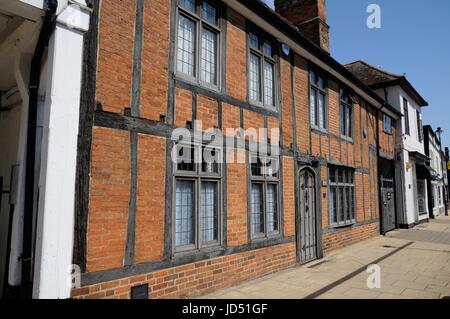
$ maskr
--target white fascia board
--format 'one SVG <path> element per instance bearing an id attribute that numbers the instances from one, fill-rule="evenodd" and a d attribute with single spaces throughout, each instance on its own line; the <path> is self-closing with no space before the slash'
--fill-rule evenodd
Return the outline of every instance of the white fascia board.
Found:
<path id="1" fill-rule="evenodd" d="M 48 75 L 44 116 L 44 127 L 39 186 L 40 198 L 39 197 L 38 232 L 36 247 L 35 280 L 33 294 L 34 298 L 69 298 L 71 290 L 70 281 L 70 269 L 72 261 L 74 226 L 75 187 L 81 84 L 83 47 L 83 34 L 59 25 L 58 24 L 49 44 Z"/>
<path id="2" fill-rule="evenodd" d="M 286 44 L 299 55 L 312 62 L 338 79 L 344 84 L 354 90 L 355 93 L 364 98 L 364 100 L 373 106 L 378 108 L 381 107 L 380 103 L 375 99 L 369 95 L 347 78 L 315 56 L 289 37 L 265 20 L 260 17 L 241 3 L 235 0 L 223 0 L 227 5 L 234 10 L 276 38 L 281 42 Z M 391 111 L 389 115 L 394 115 Z"/>

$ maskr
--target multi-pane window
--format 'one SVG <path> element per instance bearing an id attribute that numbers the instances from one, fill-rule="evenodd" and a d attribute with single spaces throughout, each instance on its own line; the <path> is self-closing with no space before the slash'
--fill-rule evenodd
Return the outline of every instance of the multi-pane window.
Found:
<path id="1" fill-rule="evenodd" d="M 174 239 L 176 251 L 184 250 L 199 249 L 206 246 L 216 245 L 220 245 L 220 192 L 222 175 L 220 166 L 222 153 L 220 149 L 199 145 L 194 145 L 196 146 L 180 144 L 176 146 L 177 161 L 175 164 L 175 185 L 174 204 L 175 208 L 174 221 Z"/>
<path id="2" fill-rule="evenodd" d="M 329 204 L 331 225 L 339 227 L 351 224 L 355 222 L 355 197 L 354 193 L 355 189 L 354 182 L 354 171 L 350 169 L 337 167 L 330 167 L 329 172 Z"/>
<path id="3" fill-rule="evenodd" d="M 275 47 L 271 41 L 264 37 L 252 32 L 248 34 L 249 49 L 248 76 L 249 98 L 251 102 L 267 107 L 276 107 L 276 62 L 276 56 Z"/>
<path id="4" fill-rule="evenodd" d="M 393 119 L 389 116 L 385 114 L 383 114 L 383 122 L 384 132 L 390 134 L 394 133 L 393 132 Z"/>
<path id="5" fill-rule="evenodd" d="M 424 137 L 423 130 L 423 126 L 420 112 L 418 111 L 416 111 L 417 129 L 418 134 L 418 138 L 419 142 L 422 142 Z"/>
<path id="6" fill-rule="evenodd" d="M 250 232 L 252 238 L 261 238 L 279 234 L 280 230 L 279 225 L 280 218 L 279 213 L 279 163 L 278 159 L 271 157 L 254 155 L 250 157 L 251 173 L 250 206 Z"/>
<path id="7" fill-rule="evenodd" d="M 311 70 L 309 74 L 310 76 L 310 115 L 311 125 L 314 127 L 325 130 L 326 128 L 327 115 L 326 108 L 326 87 L 325 80 L 318 74 Z"/>
<path id="8" fill-rule="evenodd" d="M 177 66 L 177 72 L 206 85 L 217 87 L 219 80 L 219 67 L 218 63 L 219 57 L 219 39 L 221 30 L 219 23 L 219 12 L 217 7 L 212 2 L 197 0 L 179 0 L 178 11 L 177 44 L 176 60 Z"/>
<path id="9" fill-rule="evenodd" d="M 351 95 L 343 89 L 340 89 L 340 132 L 341 136 L 345 137 L 350 139 L 353 138 L 353 99 Z"/>
<path id="10" fill-rule="evenodd" d="M 405 134 L 410 135 L 410 130 L 409 117 L 409 113 L 408 102 L 406 98 L 403 98 L 403 109 L 404 113 L 405 129 Z"/>

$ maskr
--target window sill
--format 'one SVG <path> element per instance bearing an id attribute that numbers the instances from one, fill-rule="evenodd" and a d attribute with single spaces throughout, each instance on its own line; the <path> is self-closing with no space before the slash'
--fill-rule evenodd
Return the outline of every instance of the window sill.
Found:
<path id="1" fill-rule="evenodd" d="M 189 85 L 195 86 L 203 89 L 209 91 L 219 94 L 222 93 L 220 86 L 205 83 L 200 81 L 200 82 L 195 78 L 191 77 L 179 72 L 175 72 L 175 81 L 186 83 Z"/>
<path id="2" fill-rule="evenodd" d="M 256 101 L 248 99 L 248 104 L 252 106 L 253 107 L 261 108 L 261 109 L 276 113 L 280 112 L 279 111 L 279 107 L 277 106 L 269 106 L 263 104 L 263 103 Z"/>
<path id="3" fill-rule="evenodd" d="M 324 135 L 327 135 L 328 133 L 327 129 L 321 128 L 314 125 L 311 125 L 311 131 Z"/>
<path id="4" fill-rule="evenodd" d="M 341 135 L 340 136 L 341 140 L 343 140 L 352 144 L 354 144 L 354 140 L 353 138 Z"/>
<path id="5" fill-rule="evenodd" d="M 356 223 L 356 220 L 353 220 L 345 223 L 339 224 L 332 224 L 331 223 L 330 228 L 335 229 L 349 228 L 353 227 Z"/>
<path id="6" fill-rule="evenodd" d="M 204 247 L 199 249 L 200 248 L 190 249 L 192 250 L 175 251 L 173 254 L 173 258 L 176 259 L 181 259 L 187 257 L 197 256 L 201 256 L 205 254 L 213 254 L 215 253 L 224 251 L 226 249 L 222 246 L 217 244 L 218 245 Z"/>
<path id="7" fill-rule="evenodd" d="M 251 238 L 250 241 L 251 244 L 258 244 L 264 242 L 269 242 L 277 240 L 281 238 L 282 237 L 280 233 L 275 233 L 275 234 L 263 236 Z"/>

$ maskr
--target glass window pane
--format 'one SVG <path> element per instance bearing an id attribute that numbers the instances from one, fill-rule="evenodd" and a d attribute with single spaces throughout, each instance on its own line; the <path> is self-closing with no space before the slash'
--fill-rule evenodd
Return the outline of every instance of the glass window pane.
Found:
<path id="1" fill-rule="evenodd" d="M 263 193 L 262 184 L 252 184 L 250 210 L 251 214 L 250 218 L 251 222 L 251 235 L 258 235 L 264 232 L 263 222 L 264 224 L 263 213 Z"/>
<path id="2" fill-rule="evenodd" d="M 338 192 L 339 210 L 339 222 L 343 222 L 345 221 L 344 196 L 344 191 L 342 187 L 338 188 Z"/>
<path id="3" fill-rule="evenodd" d="M 318 79 L 318 84 L 319 88 L 324 89 L 325 87 L 324 80 L 323 78 L 319 76 Z"/>
<path id="4" fill-rule="evenodd" d="M 311 88 L 310 91 L 310 116 L 311 124 L 316 126 L 317 124 L 317 123 L 316 116 L 317 118 L 316 111 L 316 90 Z"/>
<path id="5" fill-rule="evenodd" d="M 202 5 L 202 18 L 208 22 L 215 25 L 217 24 L 217 13 L 216 8 L 204 1 Z"/>
<path id="6" fill-rule="evenodd" d="M 201 237 L 203 242 L 207 242 L 214 241 L 218 240 L 218 222 L 217 183 L 213 182 L 203 182 L 201 186 L 200 206 L 201 224 Z"/>
<path id="7" fill-rule="evenodd" d="M 190 11 L 195 13 L 196 9 L 195 11 L 196 4 L 195 6 L 195 0 L 180 0 L 179 2 L 181 6 Z"/>
<path id="8" fill-rule="evenodd" d="M 175 246 L 182 246 L 192 244 L 194 244 L 194 205 L 194 181 L 176 181 L 176 214 L 175 237 Z"/>
<path id="9" fill-rule="evenodd" d="M 250 86 L 249 91 L 250 99 L 254 101 L 261 101 L 261 97 L 260 76 L 260 64 L 261 62 L 259 57 L 258 56 L 254 54 L 250 54 L 249 78 Z"/>
<path id="10" fill-rule="evenodd" d="M 194 76 L 195 56 L 195 22 L 187 18 L 182 15 L 179 16 L 178 37 L 177 66 L 178 71 L 191 76 Z"/>
<path id="11" fill-rule="evenodd" d="M 345 137 L 346 129 L 346 107 L 343 105 L 341 105 L 340 111 L 341 109 L 340 120 L 341 135 L 344 135 Z"/>
<path id="12" fill-rule="evenodd" d="M 220 154 L 219 150 L 209 147 L 203 147 L 202 150 L 202 165 L 201 163 L 202 171 L 203 173 L 218 174 L 219 172 Z"/>
<path id="13" fill-rule="evenodd" d="M 271 233 L 278 231 L 278 224 L 277 201 L 277 186 L 274 184 L 269 184 L 267 187 L 266 204 L 267 222 L 268 232 Z"/>
<path id="14" fill-rule="evenodd" d="M 312 71 L 311 70 L 309 74 L 310 76 L 310 84 L 316 84 L 316 76 L 314 72 Z"/>
<path id="15" fill-rule="evenodd" d="M 353 125 L 352 118 L 353 120 L 352 113 L 353 109 L 350 107 L 348 107 L 347 110 L 347 135 L 348 137 L 352 137 L 353 135 Z"/>
<path id="16" fill-rule="evenodd" d="M 177 148 L 178 151 L 177 156 L 178 156 L 177 161 L 177 170 L 182 171 L 195 171 L 195 165 L 194 156 L 195 152 L 193 147 L 189 146 L 184 146 L 178 145 Z"/>
<path id="17" fill-rule="evenodd" d="M 201 55 L 201 80 L 208 83 L 213 84 L 217 84 L 217 61 L 217 34 L 207 29 L 203 28 L 202 32 Z"/>
<path id="18" fill-rule="evenodd" d="M 265 41 L 267 42 L 264 42 L 263 48 L 263 52 L 265 56 L 272 57 L 272 46 L 269 42 Z"/>
<path id="19" fill-rule="evenodd" d="M 258 36 L 252 33 L 249 34 L 249 39 L 250 45 L 251 47 L 256 49 L 258 50 L 260 49 Z"/>
<path id="20" fill-rule="evenodd" d="M 325 113 L 326 115 L 325 106 L 325 98 L 324 94 L 320 93 L 319 96 L 319 103 L 318 107 L 319 111 L 319 127 L 324 129 L 326 128 L 325 119 Z"/>
<path id="21" fill-rule="evenodd" d="M 252 176 L 258 177 L 262 177 L 263 175 L 263 166 L 261 161 L 259 157 L 253 156 L 251 159 L 251 168 Z"/>
<path id="22" fill-rule="evenodd" d="M 272 63 L 265 61 L 264 64 L 264 104 L 269 106 L 273 106 L 274 104 L 274 66 Z"/>
<path id="23" fill-rule="evenodd" d="M 337 203 L 336 192 L 336 188 L 332 187 L 334 188 L 330 188 L 330 200 L 329 198 L 330 205 L 330 213 L 332 218 L 332 222 L 335 223 L 337 223 Z"/>
<path id="24" fill-rule="evenodd" d="M 265 176 L 268 177 L 276 177 L 278 176 L 279 168 L 279 162 L 277 159 L 273 158 L 266 158 L 263 163 L 265 167 Z"/>

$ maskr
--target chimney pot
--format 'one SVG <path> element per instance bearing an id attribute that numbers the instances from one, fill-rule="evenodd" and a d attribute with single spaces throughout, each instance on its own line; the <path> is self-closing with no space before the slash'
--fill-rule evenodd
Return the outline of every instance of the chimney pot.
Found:
<path id="1" fill-rule="evenodd" d="M 328 52 L 330 51 L 329 42 L 329 27 L 326 21 L 326 0 L 275 0 L 275 11 L 296 26 L 306 37 L 324 50 Z"/>

